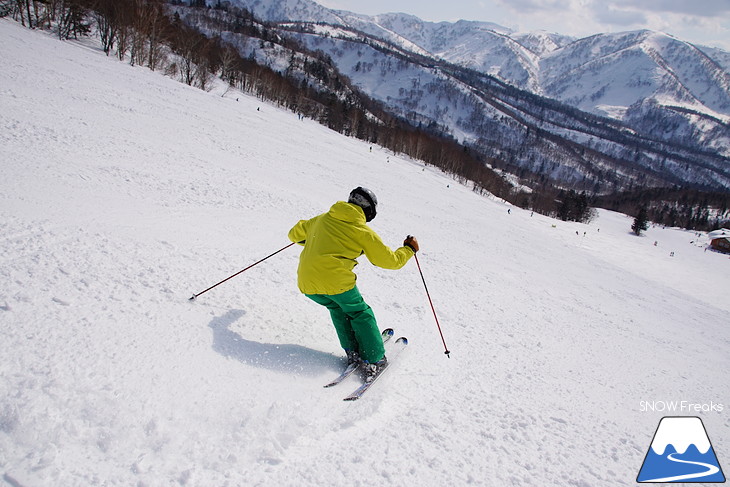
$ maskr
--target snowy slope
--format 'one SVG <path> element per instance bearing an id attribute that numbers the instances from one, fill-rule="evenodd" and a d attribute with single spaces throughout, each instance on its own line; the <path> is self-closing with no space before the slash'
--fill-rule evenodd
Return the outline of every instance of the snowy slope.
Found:
<path id="1" fill-rule="evenodd" d="M 728 299 L 730 258 L 703 249 L 707 236 L 654 227 L 640 238 L 629 235 L 630 218 L 605 211 L 590 226 L 557 222 L 478 195 L 430 168 L 334 133 L 316 124 L 239 94 L 201 91 L 104 56 L 95 46 L 65 42 L 0 19 L 0 229 L 0 479 L 11 486 L 104 485 L 191 486 L 452 485 L 616 486 L 633 483 L 662 413 L 641 411 L 641 400 L 725 404 L 725 411 L 700 413 L 722 465 L 730 463 Z M 299 294 L 295 285 L 298 250 L 293 247 L 190 303 L 189 296 L 288 244 L 285 233 L 299 219 L 322 212 L 356 185 L 366 185 L 377 193 L 381 206 L 373 227 L 394 247 L 410 232 L 422 243 L 419 257 L 453 358 L 446 359 L 414 261 L 398 272 L 378 270 L 361 258 L 359 286 L 382 324 L 410 337 L 411 346 L 361 402 L 342 403 L 355 381 L 327 390 L 320 386 L 339 372 L 343 362 L 326 312 Z"/>

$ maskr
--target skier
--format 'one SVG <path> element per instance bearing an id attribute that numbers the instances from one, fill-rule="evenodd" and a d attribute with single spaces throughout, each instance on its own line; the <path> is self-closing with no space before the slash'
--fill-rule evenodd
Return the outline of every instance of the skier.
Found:
<path id="1" fill-rule="evenodd" d="M 371 381 L 387 363 L 382 338 L 373 311 L 363 299 L 356 285 L 356 276 L 353 271 L 357 258 L 364 254 L 372 264 L 385 269 L 401 269 L 419 249 L 416 237 L 408 236 L 401 247 L 394 251 L 384 244 L 381 239 L 366 223 L 372 221 L 376 215 L 377 199 L 371 191 L 361 186 L 352 190 L 347 202 L 337 201 L 327 212 L 308 220 L 301 220 L 290 230 L 287 238 L 304 246 L 300 256 L 298 271 L 298 286 L 301 292 L 315 302 L 328 308 L 341 345 L 348 357 L 348 364 L 361 361 L 365 365 L 366 381 Z"/>

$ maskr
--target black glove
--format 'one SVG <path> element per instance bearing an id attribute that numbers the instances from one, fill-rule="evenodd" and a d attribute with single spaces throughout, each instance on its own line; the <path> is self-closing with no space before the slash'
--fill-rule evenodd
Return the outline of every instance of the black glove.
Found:
<path id="1" fill-rule="evenodd" d="M 419 246 L 418 242 L 414 236 L 408 235 L 406 239 L 404 240 L 403 245 L 409 247 L 413 250 L 414 253 L 418 252 L 419 248 Z"/>

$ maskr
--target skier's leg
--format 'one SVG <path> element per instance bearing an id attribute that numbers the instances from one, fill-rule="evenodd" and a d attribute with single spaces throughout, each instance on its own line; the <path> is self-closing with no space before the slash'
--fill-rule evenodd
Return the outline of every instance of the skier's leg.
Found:
<path id="1" fill-rule="evenodd" d="M 352 351 L 359 352 L 357 339 L 349 318 L 336 302 L 330 296 L 324 295 L 305 295 L 309 298 L 319 304 L 328 308 L 334 326 L 341 346 L 346 351 Z"/>
<path id="2" fill-rule="evenodd" d="M 339 305 L 339 307 L 349 319 L 350 324 L 353 331 L 359 347 L 359 352 L 362 359 L 367 362 L 374 363 L 380 361 L 384 356 L 384 348 L 382 338 L 373 312 L 369 305 L 364 301 L 356 286 L 353 289 L 344 293 L 328 297 Z"/>

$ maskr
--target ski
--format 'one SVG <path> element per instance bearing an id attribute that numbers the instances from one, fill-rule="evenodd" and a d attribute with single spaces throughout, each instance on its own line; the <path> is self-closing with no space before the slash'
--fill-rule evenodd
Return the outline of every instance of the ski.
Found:
<path id="1" fill-rule="evenodd" d="M 332 387 L 342 382 L 359 368 L 360 363 L 353 363 L 348 366 L 339 376 L 324 386 L 326 388 Z M 384 345 L 392 338 L 394 334 L 394 330 L 391 328 L 386 328 L 381 333 Z"/>
<path id="2" fill-rule="evenodd" d="M 395 347 L 389 353 L 388 361 L 385 366 L 370 382 L 365 382 L 354 391 L 343 399 L 345 401 L 352 401 L 360 399 L 365 393 L 382 375 L 392 364 L 392 362 L 408 343 L 407 337 L 399 337 L 395 343 Z"/>

